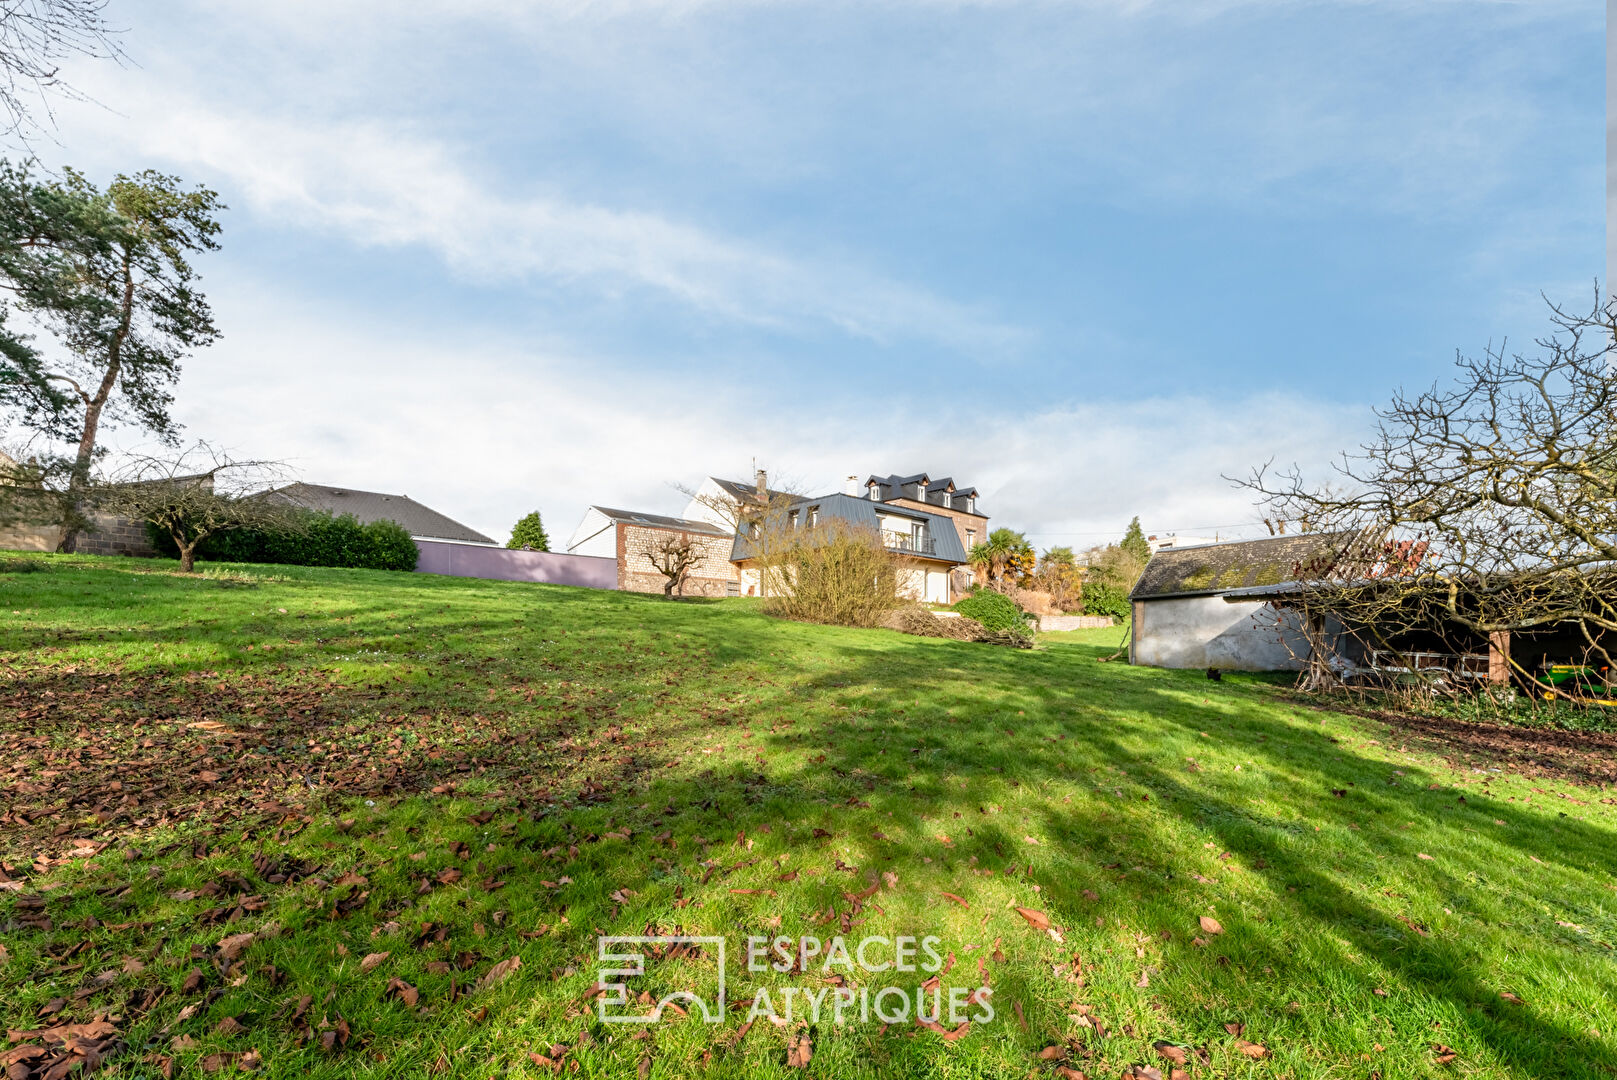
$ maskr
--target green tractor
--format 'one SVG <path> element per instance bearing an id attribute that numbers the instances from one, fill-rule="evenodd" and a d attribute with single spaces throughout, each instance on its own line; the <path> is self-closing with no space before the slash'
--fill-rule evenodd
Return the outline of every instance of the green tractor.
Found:
<path id="1" fill-rule="evenodd" d="M 1617 706 L 1617 690 L 1609 682 L 1609 669 L 1583 665 L 1562 664 L 1558 665 L 1549 665 L 1536 677 L 1536 681 L 1544 687 L 1543 696 L 1546 700 L 1562 697 L 1577 701 L 1583 701 L 1609 707 Z"/>

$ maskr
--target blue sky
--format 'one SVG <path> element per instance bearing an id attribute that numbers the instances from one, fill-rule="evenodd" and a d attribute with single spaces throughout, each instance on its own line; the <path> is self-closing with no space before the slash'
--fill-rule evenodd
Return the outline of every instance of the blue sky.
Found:
<path id="1" fill-rule="evenodd" d="M 1455 352 L 1543 331 L 1540 293 L 1584 303 L 1604 267 L 1604 12 L 1596 1 L 1153 0 L 650 0 L 232 5 L 115 1 L 131 65 L 85 65 L 71 75 L 101 106 L 67 105 L 43 158 L 105 175 L 152 165 L 219 189 L 229 204 L 223 250 L 202 265 L 226 338 L 188 364 L 178 398 L 190 434 L 293 462 L 308 480 L 407 493 L 497 536 L 534 506 L 564 536 L 589 502 L 667 512 L 681 505 L 670 485 L 748 469 L 752 457 L 810 489 L 836 488 L 847 473 L 926 471 L 978 486 L 987 511 L 1046 544 L 1100 542 L 1138 513 L 1149 530 L 1251 532 L 1251 501 L 1220 478 L 1270 457 L 1316 464 L 1357 441 L 1392 390 L 1442 377 Z"/>

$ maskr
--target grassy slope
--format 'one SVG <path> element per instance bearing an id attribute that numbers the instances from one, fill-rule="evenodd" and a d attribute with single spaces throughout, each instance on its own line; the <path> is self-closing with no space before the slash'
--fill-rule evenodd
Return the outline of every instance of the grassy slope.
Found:
<path id="1" fill-rule="evenodd" d="M 214 1052 L 256 1050 L 273 1075 L 406 1075 L 436 1064 L 453 1075 L 540 1075 L 527 1054 L 563 1042 L 584 1074 L 784 1075 L 788 1031 L 761 1022 L 732 1047 L 740 1022 L 660 1024 L 643 1040 L 593 1022 L 596 932 L 833 934 L 815 919 L 882 871 L 897 879 L 868 900 L 851 934 L 936 933 L 959 963 L 947 984 L 971 986 L 984 959 L 1000 1016 L 954 1043 L 919 1027 L 815 1026 L 813 1076 L 1049 1075 L 1036 1050 L 1072 1038 L 1071 1065 L 1112 1077 L 1164 1039 L 1209 1052 L 1192 1076 L 1616 1076 L 1617 815 L 1607 793 L 1494 774 L 1399 745 L 1378 723 L 1299 707 L 1269 682 L 1099 664 L 1119 631 L 1048 635 L 1034 653 L 772 621 L 744 600 L 674 606 L 649 597 L 383 573 L 258 568 L 184 579 L 156 563 L 43 557 L 47 572 L 0 573 L 1 810 L 56 807 L 30 826 L 0 825 L 0 854 L 17 871 L 35 853 L 66 859 L 78 838 L 112 841 L 101 854 L 38 867 L 23 892 L 47 896 L 52 931 L 17 925 L 16 891 L 0 891 L 0 1023 L 26 1029 L 49 998 L 68 997 L 67 1019 L 110 1010 L 135 1051 L 104 1072 L 136 1076 L 142 1056 L 171 1055 L 186 1070 Z M 264 906 L 223 925 L 196 919 L 235 900 L 180 898 L 237 871 Z M 268 885 L 249 863 L 255 852 L 319 862 L 318 880 Z M 712 983 L 710 960 L 660 966 L 636 984 L 657 992 Z M 731 955 L 730 1000 L 816 979 L 746 973 Z M 264 930 L 237 967 L 213 963 L 222 936 Z M 450 997 L 497 961 L 518 955 L 523 967 L 497 985 Z M 309 816 L 307 828 L 248 812 L 271 794 Z M 1223 1026 L 1237 1021 L 1273 1058 L 1247 1060 Z M 317 1034 L 341 1016 L 353 1032 L 346 1048 L 322 1052 Z M 1010 905 L 1046 911 L 1065 943 L 1033 931 Z M 420 989 L 416 1011 L 382 992 L 393 976 Z M 448 929 L 444 943 L 415 942 L 422 922 Z M 142 1013 L 133 992 L 159 988 L 168 995 Z M 88 742 L 104 751 L 63 764 L 64 751 Z M 301 1021 L 288 1003 L 307 993 L 315 1002 Z M 1079 1026 L 1084 1004 L 1110 1034 Z M 1224 925 L 1219 937 L 1198 930 L 1203 914 Z M 224 1017 L 239 1017 L 244 1035 L 217 1031 Z M 349 869 L 364 886 L 325 885 Z M 366 898 L 339 918 L 334 899 Z M 360 956 L 392 953 L 367 974 Z M 1438 1065 L 1433 1043 L 1458 1054 Z"/>

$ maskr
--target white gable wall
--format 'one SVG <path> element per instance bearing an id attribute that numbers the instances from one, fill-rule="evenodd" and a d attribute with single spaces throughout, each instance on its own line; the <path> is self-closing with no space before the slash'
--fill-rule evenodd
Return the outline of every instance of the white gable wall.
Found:
<path id="1" fill-rule="evenodd" d="M 686 519 L 706 522 L 728 530 L 735 527 L 735 516 L 733 511 L 728 515 L 715 507 L 724 505 L 735 507 L 735 500 L 710 476 L 701 485 L 680 516 Z"/>
<path id="2" fill-rule="evenodd" d="M 582 520 L 569 539 L 566 552 L 570 554 L 599 556 L 616 559 L 617 555 L 614 523 L 598 509 L 591 507 L 585 514 Z"/>

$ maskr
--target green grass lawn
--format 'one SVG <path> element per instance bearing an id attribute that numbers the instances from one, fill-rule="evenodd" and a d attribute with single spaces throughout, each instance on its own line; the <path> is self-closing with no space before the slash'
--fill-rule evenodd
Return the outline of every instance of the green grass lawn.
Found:
<path id="1" fill-rule="evenodd" d="M 1032 651 L 773 621 L 747 599 L 673 604 L 649 596 L 364 571 L 232 566 L 184 577 L 162 562 L 46 556 L 0 558 L 0 1005 L 13 1054 L 75 1033 L 108 1051 L 100 1076 L 148 1076 L 254 1068 L 272 1076 L 787 1076 L 856 1077 L 1120 1077 L 1137 1064 L 1196 1077 L 1588 1077 L 1617 1075 L 1617 813 L 1612 791 L 1523 776 L 1366 719 L 1313 709 L 1277 680 L 1102 664 L 1122 629 L 1045 635 Z M 936 936 L 942 989 L 991 987 L 992 1021 L 970 1025 L 862 1022 L 856 1003 L 835 1023 L 834 993 L 897 986 L 913 1001 L 928 971 L 749 971 L 747 937 L 829 938 Z M 596 1018 L 599 934 L 725 936 L 728 1016 L 620 1026 Z M 720 976 L 714 948 L 651 960 L 630 993 L 713 992 Z M 745 1023 L 766 996 L 781 1020 L 790 988 L 794 1019 Z"/>

